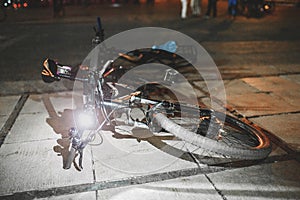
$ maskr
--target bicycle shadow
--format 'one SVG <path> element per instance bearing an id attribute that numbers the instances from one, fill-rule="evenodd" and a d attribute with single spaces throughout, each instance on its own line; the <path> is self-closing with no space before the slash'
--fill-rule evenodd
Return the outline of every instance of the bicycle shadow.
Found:
<path id="1" fill-rule="evenodd" d="M 53 104 L 50 99 L 50 95 L 48 94 L 44 94 L 41 99 L 49 115 L 49 116 L 46 120 L 47 124 L 51 127 L 55 133 L 61 135 L 61 138 L 57 139 L 57 145 L 53 146 L 54 153 L 55 152 L 56 152 L 58 156 L 62 156 L 62 164 L 66 163 L 69 152 L 70 142 L 68 133 L 70 128 L 75 126 L 74 117 L 73 118 L 74 112 L 74 110 L 70 109 L 64 109 L 63 112 L 57 112 L 54 107 Z M 55 97 L 64 97 L 66 96 L 62 95 L 56 94 Z"/>

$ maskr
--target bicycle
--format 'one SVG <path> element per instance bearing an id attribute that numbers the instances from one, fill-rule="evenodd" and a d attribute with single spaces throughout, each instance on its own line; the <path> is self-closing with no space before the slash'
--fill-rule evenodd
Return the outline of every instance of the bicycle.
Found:
<path id="1" fill-rule="evenodd" d="M 81 119 L 76 123 L 76 127 L 71 128 L 69 132 L 71 146 L 67 160 L 63 164 L 63 169 L 69 169 L 77 153 L 79 154 L 79 166 L 82 170 L 82 161 L 83 151 L 87 144 L 93 140 L 98 132 L 102 130 L 108 130 L 115 131 L 115 128 L 121 123 L 130 126 L 147 126 L 152 133 L 163 133 L 167 132 L 173 134 L 176 139 L 180 139 L 207 151 L 212 152 L 228 157 L 249 160 L 257 160 L 266 158 L 271 151 L 271 145 L 269 140 L 265 134 L 257 128 L 230 115 L 207 108 L 203 108 L 198 105 L 192 105 L 188 103 L 181 103 L 176 99 L 155 99 L 150 91 L 155 90 L 167 89 L 160 87 L 159 83 L 152 82 L 150 83 L 134 76 L 127 78 L 125 82 L 120 82 L 124 74 L 128 71 L 139 66 L 150 64 L 151 65 L 163 65 L 168 67 L 163 75 L 163 81 L 167 84 L 173 84 L 177 76 L 187 66 L 191 66 L 190 62 L 181 56 L 175 53 L 176 49 L 176 41 L 171 41 L 159 46 L 135 50 L 123 53 L 119 53 L 119 57 L 115 59 L 103 62 L 102 66 L 91 70 L 89 66 L 82 65 L 78 68 L 63 65 L 50 59 L 46 59 L 43 64 L 42 77 L 46 83 L 67 79 L 77 81 L 83 84 L 82 93 L 83 105 L 80 113 L 89 121 L 80 126 Z M 93 40 L 93 44 L 97 45 L 103 41 L 104 36 L 100 18 L 98 18 L 98 29 L 95 28 L 96 36 Z M 93 131 L 85 138 L 83 138 L 83 132 L 88 129 Z M 105 51 L 113 51 L 110 49 L 105 49 Z M 187 52 L 191 54 L 193 50 Z"/>

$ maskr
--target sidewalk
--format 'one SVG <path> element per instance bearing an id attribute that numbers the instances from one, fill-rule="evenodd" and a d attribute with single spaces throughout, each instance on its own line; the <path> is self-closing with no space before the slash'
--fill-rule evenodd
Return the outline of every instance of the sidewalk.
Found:
<path id="1" fill-rule="evenodd" d="M 300 139 L 298 132 L 299 128 L 299 75 L 293 75 L 282 77 L 271 77 L 236 79 L 225 83 L 228 97 L 228 103 L 239 112 L 270 132 L 273 143 L 273 151 L 267 160 L 261 162 L 232 167 L 221 166 L 217 167 L 202 165 L 199 169 L 195 163 L 176 158 L 145 141 L 139 142 L 135 139 L 123 139 L 113 138 L 111 133 L 107 132 L 102 134 L 103 140 L 100 145 L 88 146 L 85 150 L 83 163 L 85 168 L 80 172 L 73 167 L 69 170 L 62 170 L 62 156 L 67 156 L 66 141 L 64 137 L 72 125 L 72 93 L 66 92 L 36 95 L 24 95 L 0 97 L 1 107 L 1 131 L 9 130 L 3 145 L 0 150 L 1 163 L 0 168 L 0 193 L 1 199 L 31 199 L 35 197 L 49 197 L 53 195 L 63 195 L 49 199 L 188 199 L 274 199 L 296 199 L 300 197 L 300 190 L 299 153 Z M 269 84 L 264 84 L 271 81 L 276 87 L 266 88 Z M 95 144 L 99 143 L 100 138 L 96 139 Z M 198 82 L 199 88 L 204 83 Z M 11 116 L 15 116 L 16 121 L 12 120 Z"/>
<path id="2" fill-rule="evenodd" d="M 83 161 L 83 171 L 78 171 L 73 164 L 70 170 L 63 170 L 63 157 L 67 156 L 68 150 L 67 132 L 73 125 L 73 94 L 62 81 L 48 86 L 40 80 L 1 82 L 0 95 L 0 138 L 3 143 L 0 148 L 0 199 L 41 199 L 62 200 L 69 199 L 88 200 L 127 199 L 131 200 L 140 199 L 146 200 L 159 199 L 189 200 L 210 199 L 230 200 L 235 199 L 300 199 L 300 140 L 299 131 L 300 109 L 299 99 L 300 95 L 300 65 L 296 58 L 299 53 L 299 38 L 280 40 L 276 41 L 277 35 L 273 36 L 269 32 L 270 40 L 259 41 L 261 32 L 251 37 L 242 32 L 240 25 L 221 31 L 227 24 L 221 23 L 216 27 L 217 31 L 211 29 L 205 20 L 191 19 L 175 26 L 184 25 L 189 32 L 202 40 L 204 45 L 214 58 L 224 79 L 228 107 L 234 115 L 244 117 L 264 129 L 272 142 L 273 150 L 266 160 L 254 162 L 231 162 L 225 159 L 205 158 L 199 160 L 200 166 L 191 159 L 180 159 L 174 155 L 181 154 L 185 146 L 179 142 L 172 143 L 175 149 L 161 148 L 162 144 L 156 140 L 148 141 L 138 140 L 129 136 L 125 137 L 116 137 L 109 131 L 104 132 L 90 145 L 85 149 Z M 50 18 L 51 11 L 39 11 L 22 22 L 16 21 L 11 23 L 58 23 L 93 22 L 98 13 L 94 7 L 92 13 L 82 8 L 83 16 L 77 17 L 75 12 L 71 15 L 71 10 L 67 10 L 68 17 L 61 19 Z M 172 6 L 168 15 L 162 8 L 153 20 L 162 24 L 173 23 L 176 19 L 178 7 Z M 210 105 L 205 82 L 194 79 L 194 87 L 203 103 Z M 137 13 L 131 14 L 126 11 L 128 15 L 125 21 L 132 19 L 131 24 L 147 23 L 151 25 L 151 10 L 145 9 L 150 12 L 137 17 Z M 113 26 L 109 27 L 110 33 L 119 31 L 121 25 L 125 27 L 124 22 L 110 13 L 111 6 L 104 10 L 107 21 L 113 20 Z M 281 16 L 276 14 L 273 18 L 262 19 L 263 23 L 271 20 L 273 26 Z M 224 1 L 221 17 L 210 23 L 221 22 L 226 12 Z M 261 24 L 256 19 L 250 19 L 245 24 L 250 23 L 255 28 Z M 209 40 L 203 40 L 202 34 L 207 37 L 207 33 L 214 36 Z M 201 154 L 198 150 L 188 146 L 190 151 Z M 236 23 L 244 23 L 247 19 L 239 18 Z M 267 59 L 274 61 L 274 65 L 268 65 Z M 135 134 L 150 134 L 144 130 Z M 193 29 L 189 26 L 199 25 L 199 29 Z M 286 29 L 282 28 L 276 31 L 286 33 Z M 276 51 L 276 59 L 269 56 Z M 254 50 L 257 54 L 247 57 Z M 286 47 L 288 51 L 284 51 L 281 47 Z M 237 36 L 234 31 L 239 31 Z M 37 20 L 38 15 L 41 20 Z"/>

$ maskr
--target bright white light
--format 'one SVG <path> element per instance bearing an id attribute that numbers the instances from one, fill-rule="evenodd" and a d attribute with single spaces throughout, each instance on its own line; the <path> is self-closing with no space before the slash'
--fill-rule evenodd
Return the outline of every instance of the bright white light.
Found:
<path id="1" fill-rule="evenodd" d="M 77 122 L 77 126 L 81 129 L 92 129 L 95 125 L 96 121 L 96 117 L 93 111 L 83 111 L 78 114 Z"/>

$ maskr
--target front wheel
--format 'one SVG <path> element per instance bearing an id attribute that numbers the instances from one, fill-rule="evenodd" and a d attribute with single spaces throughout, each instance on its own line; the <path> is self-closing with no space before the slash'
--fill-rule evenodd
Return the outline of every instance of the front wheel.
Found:
<path id="1" fill-rule="evenodd" d="M 205 150 L 233 158 L 249 160 L 254 160 L 263 159 L 267 157 L 271 151 L 271 146 L 269 140 L 264 133 L 254 127 L 243 122 L 235 118 L 225 114 L 207 109 L 199 109 L 199 115 L 190 116 L 186 118 L 183 117 L 167 116 L 165 114 L 159 113 L 154 114 L 154 118 L 159 125 L 164 129 L 173 134 L 177 137 L 185 141 Z M 218 119 L 224 119 L 224 122 L 222 122 Z"/>

